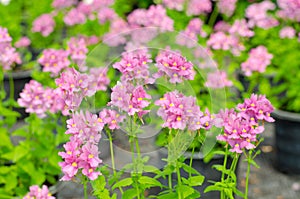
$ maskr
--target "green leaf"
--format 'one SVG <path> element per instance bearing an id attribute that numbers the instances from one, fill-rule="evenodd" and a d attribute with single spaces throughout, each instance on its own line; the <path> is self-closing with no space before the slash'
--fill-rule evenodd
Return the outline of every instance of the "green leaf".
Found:
<path id="1" fill-rule="evenodd" d="M 123 179 L 113 185 L 112 190 L 113 190 L 120 187 L 130 186 L 133 182 L 131 178 L 126 178 L 124 179 Z"/>
<path id="2" fill-rule="evenodd" d="M 159 174 L 161 171 L 157 168 L 155 166 L 149 165 L 144 165 L 143 170 L 145 172 Z"/>
<path id="3" fill-rule="evenodd" d="M 157 199 L 173 199 L 178 198 L 176 193 L 172 192 L 170 193 L 168 193 L 157 196 Z"/>
<path id="4" fill-rule="evenodd" d="M 6 176 L 6 179 L 5 190 L 8 191 L 12 190 L 16 188 L 18 184 L 17 178 L 17 174 L 15 173 L 11 173 L 11 175 Z"/>
<path id="5" fill-rule="evenodd" d="M 187 185 L 192 186 L 199 186 L 203 184 L 205 177 L 200 175 L 201 176 L 193 176 L 189 178 L 188 177 L 189 184 Z"/>
<path id="6" fill-rule="evenodd" d="M 122 196 L 122 199 L 132 199 L 136 197 L 137 196 L 137 192 L 136 189 L 129 189 L 125 191 Z"/>
<path id="7" fill-rule="evenodd" d="M 223 187 L 222 187 L 215 185 L 210 185 L 207 187 L 206 188 L 204 191 L 204 193 L 210 192 L 213 191 L 221 191 L 219 192 L 223 191 Z"/>
<path id="8" fill-rule="evenodd" d="M 178 195 L 180 194 L 184 197 L 182 198 L 187 198 L 189 196 L 194 193 L 194 189 L 189 186 L 185 185 L 179 185 L 181 186 L 177 186 L 176 188 Z"/>
<path id="9" fill-rule="evenodd" d="M 156 186 L 162 187 L 161 183 L 157 180 L 153 178 L 151 178 L 147 176 L 141 176 L 138 181 L 140 184 L 147 185 L 151 185 L 151 187 Z"/>
<path id="10" fill-rule="evenodd" d="M 187 172 L 188 173 L 199 175 L 201 175 L 197 170 L 192 167 L 191 167 L 188 165 L 183 163 L 181 166 L 182 166 L 183 170 Z"/>

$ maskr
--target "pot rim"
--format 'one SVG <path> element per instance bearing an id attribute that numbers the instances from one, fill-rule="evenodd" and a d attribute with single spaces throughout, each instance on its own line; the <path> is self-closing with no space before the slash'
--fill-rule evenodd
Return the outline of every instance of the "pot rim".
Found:
<path id="1" fill-rule="evenodd" d="M 26 78 L 30 77 L 33 70 L 34 69 L 27 69 L 29 70 L 25 70 L 13 71 L 11 72 L 13 79 L 19 79 Z M 9 73 L 5 73 L 4 75 L 4 79 L 8 80 L 9 78 Z"/>
<path id="2" fill-rule="evenodd" d="M 290 112 L 282 110 L 276 109 L 275 109 L 273 113 L 271 115 L 276 119 L 290 120 L 296 122 L 300 122 L 300 114 L 298 113 Z"/>

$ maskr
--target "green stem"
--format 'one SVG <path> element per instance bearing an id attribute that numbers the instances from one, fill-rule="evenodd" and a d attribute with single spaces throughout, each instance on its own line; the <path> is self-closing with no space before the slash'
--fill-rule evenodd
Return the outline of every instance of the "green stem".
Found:
<path id="1" fill-rule="evenodd" d="M 178 182 L 178 186 L 181 186 L 182 182 L 181 181 L 180 168 L 178 164 L 178 159 L 176 162 L 176 169 Z M 178 192 L 178 198 L 181 199 L 182 197 L 181 192 Z"/>
<path id="2" fill-rule="evenodd" d="M 168 175 L 168 179 L 169 189 L 171 193 L 173 189 L 172 188 L 172 174 L 170 174 Z"/>
<path id="3" fill-rule="evenodd" d="M 214 27 L 213 26 L 217 18 L 218 14 L 218 9 L 216 5 L 215 4 L 213 12 L 211 13 L 208 24 L 210 27 Z"/>
<path id="4" fill-rule="evenodd" d="M 190 161 L 190 162 L 189 166 L 192 167 L 193 159 L 194 155 L 195 147 L 193 147 L 191 156 Z M 191 170 L 189 170 L 189 177 L 191 177 Z"/>
<path id="5" fill-rule="evenodd" d="M 84 199 L 88 199 L 87 186 L 87 181 L 85 180 L 83 184 L 84 188 Z"/>
<path id="6" fill-rule="evenodd" d="M 115 163 L 114 158 L 113 143 L 112 137 L 110 132 L 107 132 L 108 138 L 109 138 L 110 146 L 111 160 L 113 172 L 114 176 L 116 174 Z"/>
<path id="7" fill-rule="evenodd" d="M 11 103 L 14 99 L 14 80 L 12 74 L 12 72 L 9 72 L 9 79 L 10 91 L 10 95 L 9 96 L 11 97 L 9 97 L 11 101 Z M 10 103 L 10 109 L 12 109 L 12 105 Z"/>
<path id="8" fill-rule="evenodd" d="M 245 190 L 245 195 L 244 199 L 248 199 L 248 191 L 249 183 L 250 169 L 251 164 L 250 163 L 251 154 L 249 154 L 249 156 L 247 160 L 247 171 L 246 175 Z"/>
<path id="9" fill-rule="evenodd" d="M 228 154 L 228 145 L 226 145 L 225 148 L 226 148 L 224 160 L 223 166 L 223 170 L 221 180 L 221 182 L 224 182 L 225 173 L 224 172 L 227 168 L 226 169 L 227 164 Z M 221 192 L 221 199 L 225 199 L 225 194 L 223 190 Z"/>

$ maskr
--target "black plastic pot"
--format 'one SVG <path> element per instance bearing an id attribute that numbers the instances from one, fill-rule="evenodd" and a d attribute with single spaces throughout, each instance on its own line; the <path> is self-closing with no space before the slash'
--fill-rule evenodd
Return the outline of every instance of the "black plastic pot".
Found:
<path id="1" fill-rule="evenodd" d="M 19 97 L 19 95 L 22 91 L 26 83 L 28 83 L 31 79 L 31 70 L 27 70 L 25 71 L 20 71 L 12 72 L 12 76 L 14 84 L 14 98 L 17 102 L 17 100 Z M 10 87 L 9 80 L 9 76 L 10 75 L 6 74 L 4 76 L 4 86 L 6 94 L 6 99 L 8 99 L 10 94 Z M 28 116 L 28 113 L 26 113 L 24 108 L 15 108 L 14 110 L 20 113 L 21 117 L 18 119 L 23 119 Z"/>
<path id="2" fill-rule="evenodd" d="M 280 110 L 276 110 L 272 115 L 275 120 L 275 134 L 276 142 L 275 140 L 276 154 L 276 162 L 277 162 L 276 166 L 278 170 L 285 173 L 294 174 L 300 174 L 300 114 L 288 112 Z"/>
<path id="3" fill-rule="evenodd" d="M 203 159 L 204 158 L 202 153 L 196 153 L 195 151 L 192 162 L 192 167 L 195 169 L 205 177 L 205 179 L 202 185 L 200 186 L 195 187 L 197 191 L 199 191 L 201 195 L 201 198 L 206 199 L 215 199 L 220 198 L 220 192 L 216 191 L 208 192 L 209 193 L 204 193 L 205 188 L 210 185 L 212 185 L 213 184 L 208 181 L 220 181 L 221 179 L 222 173 L 211 167 L 214 165 L 223 165 L 224 161 L 224 156 L 219 155 L 215 155 L 208 163 L 205 163 Z M 192 156 L 192 152 L 185 152 L 184 155 L 186 159 L 185 158 L 185 163 L 190 166 L 190 161 Z M 230 156 L 229 156 L 227 160 L 227 165 L 225 166 L 229 169 L 233 160 Z M 165 157 L 162 158 L 167 158 L 167 149 L 163 148 L 162 149 L 164 150 L 160 150 L 161 155 Z M 189 174 L 182 169 L 181 170 L 181 176 L 187 178 Z M 177 179 L 177 176 L 174 172 L 173 177 L 173 179 Z M 162 182 L 162 183 L 167 186 L 167 180 L 166 180 Z M 238 164 L 236 170 L 237 171 L 238 169 Z"/>

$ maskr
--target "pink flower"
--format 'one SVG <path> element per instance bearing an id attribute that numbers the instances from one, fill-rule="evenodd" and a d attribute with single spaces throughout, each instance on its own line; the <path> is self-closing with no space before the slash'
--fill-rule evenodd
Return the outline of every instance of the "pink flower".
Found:
<path id="1" fill-rule="evenodd" d="M 286 38 L 287 38 L 291 39 L 295 37 L 296 36 L 296 32 L 294 28 L 290 27 L 286 26 L 288 27 L 285 27 L 281 29 L 279 34 L 281 39 Z"/>
<path id="2" fill-rule="evenodd" d="M 125 44 L 126 43 L 126 39 L 125 37 L 127 33 L 128 35 L 127 31 L 129 30 L 129 26 L 127 23 L 127 22 L 120 18 L 117 18 L 113 20 L 110 25 L 110 31 L 103 36 L 103 43 L 104 43 L 110 46 L 117 46 L 121 44 Z"/>
<path id="3" fill-rule="evenodd" d="M 67 53 L 68 51 L 70 55 L 72 60 L 73 61 L 78 65 L 81 71 L 85 71 L 86 69 L 84 66 L 84 64 L 88 50 L 86 46 L 85 40 L 82 38 L 71 37 L 68 43 Z"/>
<path id="4" fill-rule="evenodd" d="M 250 37 L 254 36 L 254 32 L 249 29 L 248 26 L 248 25 L 245 19 L 241 19 L 243 20 L 236 20 L 232 26 L 230 27 L 229 32 L 231 34 L 232 34 L 242 37 Z"/>
<path id="5" fill-rule="evenodd" d="M 77 10 L 79 9 L 74 8 L 71 10 L 65 15 L 64 20 L 65 24 L 69 26 L 73 26 L 79 24 L 84 24 L 86 22 L 86 18 L 84 14 L 79 11 Z"/>
<path id="6" fill-rule="evenodd" d="M 163 2 L 162 2 L 166 7 L 170 9 L 174 9 L 180 11 L 182 11 L 184 7 L 185 0 L 163 0 Z"/>
<path id="7" fill-rule="evenodd" d="M 36 113 L 38 117 L 42 118 L 46 116 L 46 114 L 45 113 L 51 109 L 54 110 L 53 107 L 53 90 L 49 88 L 44 89 L 41 84 L 35 81 L 36 80 L 31 80 L 30 82 L 26 84 L 24 89 L 23 90 L 20 94 L 20 98 L 18 99 L 18 103 L 21 107 L 25 107 L 26 109 L 25 111 L 28 113 Z"/>
<path id="8" fill-rule="evenodd" d="M 270 10 L 274 10 L 276 8 L 275 4 L 269 1 L 262 1 L 262 2 L 249 5 L 247 9 L 246 10 L 246 16 L 249 20 L 248 23 L 249 27 L 252 27 L 257 26 L 266 29 L 276 26 L 280 23 L 279 22 L 268 14 L 267 12 Z"/>
<path id="9" fill-rule="evenodd" d="M 71 6 L 75 4 L 77 0 L 54 0 L 51 5 L 52 5 L 53 8 L 60 9 L 66 8 Z"/>
<path id="10" fill-rule="evenodd" d="M 261 73 L 265 71 L 266 67 L 271 64 L 271 60 L 273 57 L 273 55 L 269 53 L 268 52 L 265 46 L 259 46 L 250 50 L 249 57 L 246 62 L 241 63 L 242 71 L 246 74 L 244 75 L 248 76 L 252 75 L 252 72 L 256 71 Z"/>
<path id="11" fill-rule="evenodd" d="M 158 68 L 158 72 L 153 76 L 156 78 L 160 77 L 164 75 L 165 75 L 170 78 L 169 82 L 174 83 L 179 83 L 183 81 L 184 80 L 193 80 L 194 78 L 195 72 L 193 68 L 193 64 L 192 63 L 188 61 L 182 56 L 178 53 L 172 52 L 165 50 L 164 49 L 156 58 L 156 65 Z"/>
<path id="12" fill-rule="evenodd" d="M 118 129 L 120 128 L 119 124 L 125 119 L 125 116 L 120 115 L 117 111 L 114 110 L 104 109 L 99 113 L 99 118 L 101 118 L 101 122 L 105 121 L 105 124 L 107 124 L 109 129 L 111 130 Z"/>
<path id="13" fill-rule="evenodd" d="M 98 165 L 102 163 L 102 159 L 101 161 L 98 156 L 99 156 L 98 147 L 89 143 L 88 143 L 84 145 L 83 145 L 81 149 L 82 150 L 80 155 L 79 157 L 82 162 L 87 163 L 91 168 L 95 168 L 99 166 Z M 85 167 L 87 165 L 85 164 L 81 166 Z"/>
<path id="14" fill-rule="evenodd" d="M 234 13 L 236 6 L 236 4 L 237 0 L 219 0 L 218 2 L 217 0 L 217 5 L 219 9 L 219 12 L 223 14 L 224 14 L 229 17 Z"/>
<path id="15" fill-rule="evenodd" d="M 198 15 L 210 13 L 212 9 L 212 2 L 209 0 L 190 0 L 188 4 L 187 10 L 187 14 L 190 15 Z"/>
<path id="16" fill-rule="evenodd" d="M 40 16 L 33 22 L 32 32 L 39 32 L 45 37 L 46 37 L 52 33 L 54 29 L 55 25 L 55 21 L 53 20 L 53 16 L 50 14 L 44 14 Z"/>
<path id="17" fill-rule="evenodd" d="M 227 35 L 223 32 L 217 32 L 212 34 L 211 33 L 209 40 L 207 41 L 207 45 L 211 48 L 215 50 L 229 50 L 231 51 L 233 55 L 239 55 L 241 50 L 242 52 L 245 48 L 243 45 L 236 36 L 232 35 Z"/>
<path id="18" fill-rule="evenodd" d="M 16 49 L 10 46 L 12 45 L 8 44 L 5 48 L 0 49 L 0 64 L 3 68 L 5 70 L 10 70 L 12 65 L 17 64 L 21 64 L 22 62 L 22 61 L 18 52 L 16 52 Z M 1 42 L 0 45 L 1 47 Z"/>
<path id="19" fill-rule="evenodd" d="M 226 23 L 228 22 L 223 21 L 219 21 L 215 24 L 214 29 L 214 31 L 217 32 L 229 32 L 230 27 L 231 28 L 230 24 Z"/>
<path id="20" fill-rule="evenodd" d="M 161 32 L 169 31 L 173 31 L 174 27 L 174 23 L 172 19 L 166 15 L 166 10 L 163 6 L 159 5 L 152 5 L 147 11 L 147 17 L 149 21 L 149 26 L 157 27 L 159 28 Z"/>
<path id="21" fill-rule="evenodd" d="M 15 43 L 15 47 L 18 48 L 26 47 L 30 45 L 31 43 L 30 39 L 27 37 L 23 37 L 21 38 Z"/>
<path id="22" fill-rule="evenodd" d="M 90 72 L 90 77 L 94 78 L 93 79 L 91 83 L 91 85 L 95 85 L 95 90 L 99 90 L 106 91 L 108 86 L 110 82 L 110 80 L 107 75 L 107 68 L 103 68 L 101 67 L 99 68 L 91 68 L 89 74 Z"/>
<path id="23" fill-rule="evenodd" d="M 12 39 L 8 32 L 7 28 L 4 28 L 0 26 L 0 44 L 5 43 L 9 43 L 13 40 Z"/>
<path id="24" fill-rule="evenodd" d="M 278 5 L 280 9 L 277 14 L 281 17 L 284 18 L 290 19 L 295 21 L 300 22 L 300 1 L 298 0 L 277 0 Z"/>
<path id="25" fill-rule="evenodd" d="M 68 52 L 61 49 L 62 50 L 49 49 L 47 49 L 42 52 L 42 56 L 38 59 L 38 63 L 42 65 L 43 67 L 43 71 L 46 72 L 51 72 L 52 77 L 53 76 L 57 76 L 63 69 L 67 68 L 70 64 L 70 62 L 68 58 L 69 53 Z"/>
<path id="26" fill-rule="evenodd" d="M 113 9 L 109 8 L 103 8 L 102 11 L 101 9 L 99 13 L 98 11 L 98 19 L 100 24 L 103 24 L 116 18 L 117 16 L 117 15 Z"/>
<path id="27" fill-rule="evenodd" d="M 55 197 L 50 195 L 52 194 L 49 191 L 47 186 L 45 185 L 41 186 L 43 187 L 41 189 L 38 185 L 34 185 L 29 188 L 30 190 L 30 192 L 26 194 L 23 198 L 24 199 L 33 199 L 31 198 L 38 199 L 55 199 Z"/>
<path id="28" fill-rule="evenodd" d="M 212 88 L 220 88 L 229 87 L 233 85 L 233 84 L 227 77 L 227 73 L 224 71 L 216 71 L 208 74 L 206 84 L 205 82 L 205 86 Z"/>

